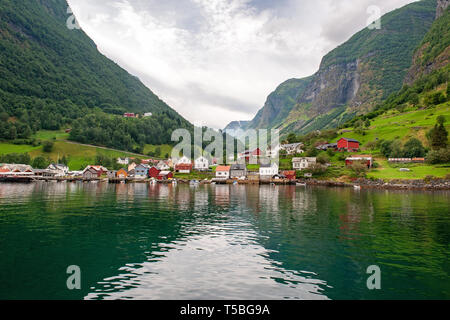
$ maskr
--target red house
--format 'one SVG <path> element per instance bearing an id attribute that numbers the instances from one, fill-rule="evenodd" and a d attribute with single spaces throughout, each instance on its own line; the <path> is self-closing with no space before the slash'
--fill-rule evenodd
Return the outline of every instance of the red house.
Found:
<path id="1" fill-rule="evenodd" d="M 292 170 L 293 171 L 283 171 L 282 174 L 283 175 L 289 180 L 295 180 L 296 178 L 296 171 Z"/>
<path id="2" fill-rule="evenodd" d="M 157 177 L 158 180 L 164 180 L 173 179 L 173 173 L 169 171 L 161 171 Z"/>
<path id="3" fill-rule="evenodd" d="M 193 167 L 193 165 L 191 164 L 177 164 L 175 167 L 175 171 L 181 173 L 190 173 L 192 171 Z"/>
<path id="4" fill-rule="evenodd" d="M 343 150 L 350 152 L 355 152 L 359 150 L 360 146 L 360 142 L 356 140 L 352 139 L 345 138 L 341 138 L 337 143 L 338 150 L 342 151 Z"/>
<path id="5" fill-rule="evenodd" d="M 148 176 L 149 178 L 153 178 L 157 179 L 160 173 L 160 169 L 159 171 L 156 167 L 151 167 L 148 171 Z"/>
<path id="6" fill-rule="evenodd" d="M 134 118 L 137 116 L 133 113 L 124 113 L 124 117 L 127 118 Z"/>

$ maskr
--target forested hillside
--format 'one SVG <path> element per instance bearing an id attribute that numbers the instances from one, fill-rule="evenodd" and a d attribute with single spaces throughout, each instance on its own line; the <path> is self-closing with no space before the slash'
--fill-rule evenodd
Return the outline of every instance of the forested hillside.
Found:
<path id="1" fill-rule="evenodd" d="M 68 17 L 66 0 L 1 0 L 0 8 L 0 140 L 28 139 L 36 131 L 42 129 L 54 130 L 74 127 L 73 139 L 82 142 L 91 137 L 94 129 L 99 135 L 94 142 L 100 145 L 120 146 L 129 150 L 144 141 L 148 143 L 167 142 L 173 129 L 180 127 L 192 128 L 189 123 L 154 94 L 135 77 L 101 54 L 92 40 L 81 30 L 70 30 L 66 24 Z M 147 119 L 112 120 L 112 115 L 121 115 L 126 112 L 143 113 L 150 112 L 155 116 Z M 111 140 L 108 130 L 113 129 L 111 121 L 123 123 L 115 128 L 115 135 L 123 138 Z M 137 135 L 133 132 L 136 126 L 143 130 Z M 89 122 L 90 118 L 95 119 L 95 123 Z"/>

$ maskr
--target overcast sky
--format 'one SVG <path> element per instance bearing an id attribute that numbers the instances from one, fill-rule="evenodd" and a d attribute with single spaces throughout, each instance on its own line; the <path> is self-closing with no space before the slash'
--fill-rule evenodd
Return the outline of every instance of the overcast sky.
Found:
<path id="1" fill-rule="evenodd" d="M 100 51 L 132 74 L 138 76 L 151 90 L 188 120 L 197 125 L 204 125 L 215 128 L 223 128 L 232 120 L 250 120 L 264 104 L 267 97 L 278 85 L 288 79 L 308 76 L 317 71 L 322 57 L 362 28 L 366 27 L 371 14 L 366 12 L 371 5 L 378 6 L 383 14 L 415 0 L 95 0 L 68 0 L 83 30 L 95 41 Z"/>

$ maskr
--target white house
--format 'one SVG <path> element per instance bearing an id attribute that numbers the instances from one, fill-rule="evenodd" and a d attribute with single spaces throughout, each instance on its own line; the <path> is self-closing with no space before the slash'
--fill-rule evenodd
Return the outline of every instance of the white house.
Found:
<path id="1" fill-rule="evenodd" d="M 259 173 L 261 178 L 271 178 L 279 173 L 279 167 L 277 163 L 272 163 L 274 164 L 263 164 L 260 166 Z"/>
<path id="2" fill-rule="evenodd" d="M 303 157 L 301 158 L 293 158 L 292 161 L 293 165 L 293 169 L 298 170 L 303 170 L 308 169 L 311 165 L 316 164 L 317 160 L 317 158 L 313 157 Z"/>
<path id="3" fill-rule="evenodd" d="M 230 175 L 231 166 L 218 166 L 216 169 L 216 178 L 219 179 L 229 179 Z"/>
<path id="4" fill-rule="evenodd" d="M 286 151 L 288 155 L 300 154 L 304 152 L 304 150 L 302 149 L 304 145 L 303 143 L 294 143 L 292 144 L 284 144 L 280 146 L 280 150 L 282 150 Z"/>
<path id="5" fill-rule="evenodd" d="M 117 159 L 117 163 L 123 165 L 128 165 L 130 161 L 128 157 L 124 158 L 120 158 L 120 157 Z"/>
<path id="6" fill-rule="evenodd" d="M 152 115 L 152 113 L 150 112 L 146 113 L 145 112 L 143 116 L 144 118 L 147 117 L 151 117 Z"/>
<path id="7" fill-rule="evenodd" d="M 195 160 L 194 168 L 197 170 L 202 171 L 207 171 L 209 168 L 209 163 L 208 159 L 202 156 Z"/>
<path id="8" fill-rule="evenodd" d="M 61 164 L 50 164 L 47 168 L 47 170 L 51 171 L 53 173 L 58 177 L 62 177 L 67 176 L 69 172 L 69 168 L 67 165 Z"/>
<path id="9" fill-rule="evenodd" d="M 177 162 L 176 160 L 176 165 L 187 164 L 192 164 L 191 160 L 185 156 L 181 157 Z"/>
<path id="10" fill-rule="evenodd" d="M 156 168 L 161 171 L 169 171 L 170 167 L 165 161 L 161 161 L 157 164 Z"/>

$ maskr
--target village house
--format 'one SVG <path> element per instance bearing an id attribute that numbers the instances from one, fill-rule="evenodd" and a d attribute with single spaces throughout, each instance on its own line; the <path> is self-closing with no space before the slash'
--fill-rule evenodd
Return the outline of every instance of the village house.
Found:
<path id="1" fill-rule="evenodd" d="M 130 163 L 130 159 L 128 157 L 124 158 L 120 158 L 120 156 L 117 160 L 117 163 L 123 165 L 128 165 Z"/>
<path id="2" fill-rule="evenodd" d="M 277 163 L 274 163 L 270 164 L 261 164 L 259 170 L 260 179 L 269 179 L 276 175 L 278 175 L 279 171 L 279 168 Z"/>
<path id="3" fill-rule="evenodd" d="M 102 166 L 97 166 L 99 165 L 94 166 L 88 165 L 83 172 L 83 176 L 84 174 L 84 172 L 89 169 L 93 169 L 97 174 L 98 177 L 100 177 L 107 174 L 108 169 Z"/>
<path id="4" fill-rule="evenodd" d="M 354 139 L 345 138 L 341 138 L 337 143 L 337 147 L 339 151 L 356 152 L 360 149 L 360 142 Z"/>
<path id="5" fill-rule="evenodd" d="M 96 170 L 94 167 L 87 167 L 83 172 L 83 179 L 86 180 L 90 180 L 99 179 L 101 175 L 101 171 Z"/>
<path id="6" fill-rule="evenodd" d="M 51 178 L 56 177 L 56 173 L 50 170 L 46 169 L 33 169 L 33 172 L 36 177 L 42 177 Z"/>
<path id="7" fill-rule="evenodd" d="M 282 173 L 281 173 L 286 179 L 291 180 L 295 180 L 296 178 L 296 171 L 294 170 L 291 170 L 287 171 L 282 171 Z"/>
<path id="8" fill-rule="evenodd" d="M 193 166 L 192 163 L 187 164 L 183 163 L 179 164 L 178 163 L 175 167 L 175 171 L 179 173 L 185 173 L 189 174 L 192 170 Z"/>
<path id="9" fill-rule="evenodd" d="M 192 164 L 192 162 L 188 157 L 184 156 L 181 157 L 181 158 L 176 161 L 176 165 L 183 164 Z"/>
<path id="10" fill-rule="evenodd" d="M 33 169 L 30 165 L 18 164 L 3 164 L 0 168 L 5 170 L 3 171 L 9 170 L 9 173 L 6 175 L 17 176 L 25 176 L 34 175 Z"/>
<path id="11" fill-rule="evenodd" d="M 158 175 L 159 177 L 160 172 L 161 171 L 157 169 L 157 168 L 153 166 L 154 167 L 151 167 L 148 171 L 148 176 L 149 178 L 153 178 L 157 179 Z"/>
<path id="12" fill-rule="evenodd" d="M 208 159 L 202 156 L 195 160 L 195 164 L 194 166 L 195 170 L 202 171 L 207 171 L 209 168 L 209 163 Z"/>
<path id="13" fill-rule="evenodd" d="M 170 167 L 165 161 L 159 161 L 159 162 L 156 167 L 158 170 L 163 171 L 167 171 L 171 168 Z"/>
<path id="14" fill-rule="evenodd" d="M 424 158 L 390 158 L 387 160 L 391 163 L 425 163 L 426 159 Z"/>
<path id="15" fill-rule="evenodd" d="M 317 160 L 317 158 L 313 157 L 302 157 L 298 158 L 294 158 L 292 159 L 293 169 L 298 170 L 303 170 L 308 169 L 311 165 L 316 164 Z"/>
<path id="16" fill-rule="evenodd" d="M 135 162 L 132 162 L 132 163 L 128 165 L 128 172 L 130 172 L 130 171 L 135 169 L 137 165 Z"/>
<path id="17" fill-rule="evenodd" d="M 128 172 L 123 168 L 121 169 L 119 169 L 116 173 L 116 177 L 120 179 L 126 179 L 128 176 Z"/>
<path id="18" fill-rule="evenodd" d="M 278 156 L 280 149 L 280 145 L 275 145 L 277 146 L 269 146 L 266 151 L 266 157 L 270 158 L 274 158 Z"/>
<path id="19" fill-rule="evenodd" d="M 173 179 L 173 177 L 174 177 L 172 172 L 168 171 L 161 171 L 157 177 L 158 180 L 166 180 Z"/>
<path id="20" fill-rule="evenodd" d="M 124 116 L 126 118 L 135 118 L 138 117 L 134 114 L 136 113 L 124 113 L 123 117 Z"/>
<path id="21" fill-rule="evenodd" d="M 62 177 L 67 176 L 69 172 L 69 168 L 67 165 L 61 164 L 50 164 L 47 168 L 47 170 L 54 172 L 57 177 Z"/>
<path id="22" fill-rule="evenodd" d="M 244 164 L 232 164 L 230 170 L 230 178 L 233 179 L 241 179 L 246 177 L 247 175 L 247 166 Z"/>
<path id="23" fill-rule="evenodd" d="M 258 148 L 252 151 L 248 150 L 238 154 L 237 158 L 240 160 L 244 159 L 246 162 L 250 162 L 252 160 L 257 160 L 262 156 L 262 152 L 260 148 Z"/>
<path id="24" fill-rule="evenodd" d="M 116 178 L 116 175 L 117 171 L 113 170 L 108 170 L 107 175 L 108 179 L 112 179 Z"/>
<path id="25" fill-rule="evenodd" d="M 146 118 L 147 117 L 151 117 L 152 115 L 152 113 L 150 112 L 146 112 L 148 113 L 144 113 L 143 117 Z"/>
<path id="26" fill-rule="evenodd" d="M 325 144 L 322 144 L 317 146 L 316 148 L 317 150 L 326 151 L 329 149 L 337 150 L 338 148 L 338 144 L 336 143 L 327 144 L 329 143 Z"/>
<path id="27" fill-rule="evenodd" d="M 360 156 L 354 156 L 346 158 L 345 163 L 346 161 L 346 166 L 350 166 L 357 162 L 362 163 L 364 163 L 370 169 L 373 165 L 373 160 L 372 156 L 362 155 L 358 155 Z"/>
<path id="28" fill-rule="evenodd" d="M 140 164 L 135 167 L 134 177 L 140 179 L 144 179 L 148 177 L 148 172 L 150 168 L 148 165 L 144 164 Z"/>
<path id="29" fill-rule="evenodd" d="M 216 178 L 219 179 L 229 179 L 230 175 L 231 166 L 218 166 L 216 169 Z"/>
<path id="30" fill-rule="evenodd" d="M 280 146 L 280 150 L 287 151 L 285 152 L 289 155 L 292 155 L 304 153 L 304 150 L 302 149 L 304 145 L 303 143 L 293 143 L 291 144 L 283 144 Z"/>

